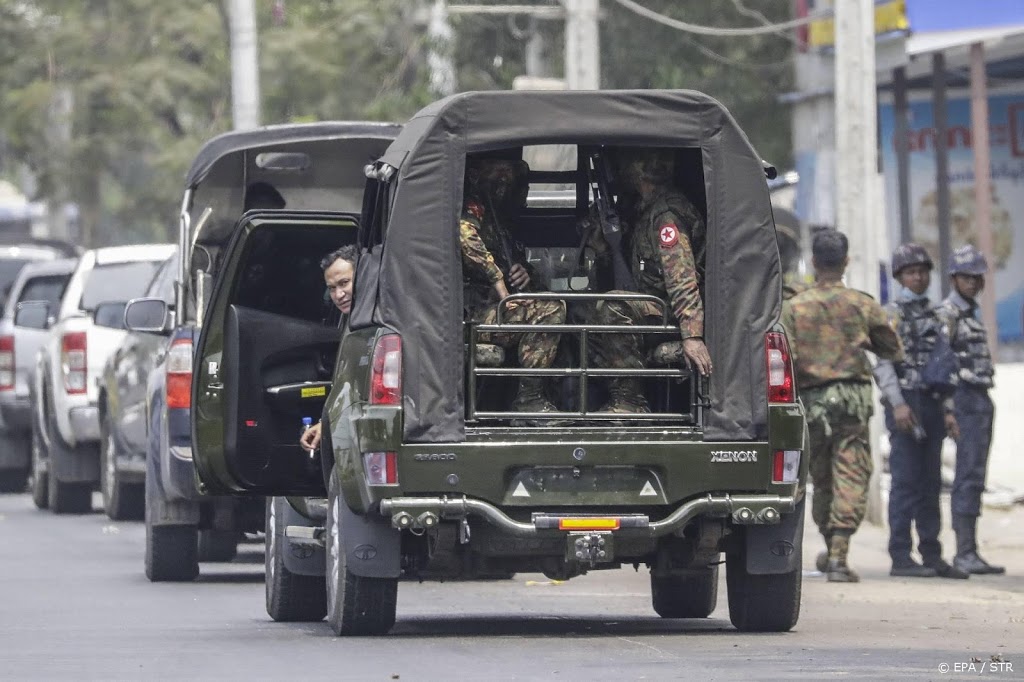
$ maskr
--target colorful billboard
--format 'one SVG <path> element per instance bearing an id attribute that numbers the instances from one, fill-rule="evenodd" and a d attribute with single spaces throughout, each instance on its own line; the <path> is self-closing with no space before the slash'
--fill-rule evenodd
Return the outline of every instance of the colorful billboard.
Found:
<path id="1" fill-rule="evenodd" d="M 988 283 L 995 290 L 998 336 L 1002 343 L 1024 344 L 1024 203 L 1024 94 L 1000 94 L 989 97 L 989 114 L 992 191 L 992 227 L 995 262 L 990 264 Z M 914 240 L 922 243 L 935 258 L 938 254 L 938 232 L 936 202 L 935 130 L 931 102 L 927 100 L 910 102 L 909 140 L 910 159 L 909 176 L 912 231 Z M 951 215 L 951 243 L 954 248 L 965 243 L 977 244 L 974 220 L 974 161 L 969 98 L 951 96 L 948 102 L 947 144 L 949 151 L 949 176 Z M 880 141 L 882 148 L 887 201 L 886 205 L 890 244 L 899 244 L 899 215 L 894 132 L 894 112 L 891 104 L 883 102 L 880 106 Z M 938 278 L 933 278 L 933 299 L 938 297 Z"/>

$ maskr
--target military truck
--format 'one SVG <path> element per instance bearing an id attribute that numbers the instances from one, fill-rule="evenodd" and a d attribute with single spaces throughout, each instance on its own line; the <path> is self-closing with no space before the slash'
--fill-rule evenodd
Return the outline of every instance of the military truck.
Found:
<path id="1" fill-rule="evenodd" d="M 339 635 L 384 634 L 394 625 L 399 578 L 455 578 L 477 570 L 534 571 L 559 580 L 621 566 L 649 567 L 654 611 L 664 618 L 704 618 L 716 608 L 719 568 L 724 553 L 730 618 L 741 631 L 781 631 L 793 628 L 799 617 L 807 437 L 780 315 L 781 268 L 763 163 L 722 104 L 696 91 L 465 92 L 439 101 L 416 114 L 380 158 L 366 168 L 354 305 L 328 382 L 298 358 L 321 357 L 336 342 L 311 320 L 262 315 L 236 300 L 262 222 L 239 232 L 200 335 L 193 386 L 193 423 L 197 470 L 209 491 L 315 497 L 327 491 L 326 504 L 310 503 L 306 518 L 324 518 L 319 526 L 279 524 L 294 550 L 326 548 L 326 609 L 331 628 Z M 578 229 L 593 209 L 593 155 L 623 148 L 670 149 L 675 162 L 674 182 L 706 218 L 705 337 L 716 371 L 705 381 L 664 344 L 679 344 L 678 329 L 667 311 L 660 325 L 596 326 L 581 312 L 598 301 L 653 298 L 639 293 L 609 292 Z M 523 299 L 552 298 L 566 302 L 569 321 L 558 325 L 479 324 L 465 318 L 459 228 L 467 154 L 498 151 L 540 158 L 529 171 L 529 193 L 569 190 L 570 204 L 529 201 L 508 224 L 512 239 L 522 244 L 546 292 L 514 293 L 497 305 Z M 607 369 L 588 363 L 587 343 L 597 334 L 640 333 L 653 341 L 651 360 L 643 369 Z M 560 334 L 559 355 L 553 368 L 525 370 L 487 340 L 494 334 L 520 334 L 540 330 Z M 325 393 L 320 468 L 306 467 L 291 430 L 304 394 Z M 603 384 L 615 376 L 631 376 L 643 385 L 653 411 L 627 415 L 601 412 Z M 512 390 L 522 376 L 544 376 L 558 411 L 523 414 L 509 409 Z M 326 223 L 303 225 L 303 233 L 336 228 Z M 607 187 L 613 198 L 622 194 L 613 177 Z M 290 365 L 269 358 L 295 358 Z"/>

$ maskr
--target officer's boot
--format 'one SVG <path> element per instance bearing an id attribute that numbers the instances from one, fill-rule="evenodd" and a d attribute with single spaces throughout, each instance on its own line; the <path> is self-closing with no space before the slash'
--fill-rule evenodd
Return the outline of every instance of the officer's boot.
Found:
<path id="1" fill-rule="evenodd" d="M 609 381 L 609 389 L 610 399 L 602 411 L 625 414 L 650 413 L 649 403 L 642 392 L 639 380 L 632 378 L 616 378 Z"/>
<path id="2" fill-rule="evenodd" d="M 539 377 L 521 377 L 518 391 L 512 403 L 512 410 L 519 412 L 549 413 L 558 411 L 557 407 L 546 397 L 544 390 L 543 379 Z M 549 420 L 518 420 L 523 423 L 517 425 L 555 425 L 559 423 Z"/>
<path id="3" fill-rule="evenodd" d="M 953 526 L 957 541 L 957 552 L 953 561 L 953 566 L 970 574 L 1005 574 L 1005 567 L 990 565 L 977 552 L 976 536 L 977 516 L 953 515 Z"/>
<path id="4" fill-rule="evenodd" d="M 832 534 L 830 531 L 823 534 L 826 549 L 818 554 L 815 561 L 815 567 L 820 573 L 825 574 L 828 569 L 829 553 L 831 544 Z"/>
<path id="5" fill-rule="evenodd" d="M 850 538 L 852 531 L 846 530 L 835 530 L 830 542 L 826 574 L 828 582 L 859 582 L 859 575 L 848 566 L 847 559 L 849 550 Z"/>

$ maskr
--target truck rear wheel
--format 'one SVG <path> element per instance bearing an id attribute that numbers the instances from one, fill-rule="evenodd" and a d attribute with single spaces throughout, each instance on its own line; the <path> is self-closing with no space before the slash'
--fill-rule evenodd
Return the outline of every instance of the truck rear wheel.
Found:
<path id="1" fill-rule="evenodd" d="M 25 491 L 28 478 L 28 471 L 21 469 L 9 469 L 5 470 L 0 470 L 0 493 L 20 493 Z"/>
<path id="2" fill-rule="evenodd" d="M 741 631 L 766 632 L 778 632 L 791 630 L 798 620 L 801 600 L 802 574 L 799 559 L 795 571 L 779 574 L 752 574 L 747 571 L 746 556 L 741 552 L 727 555 L 727 584 L 730 619 L 734 626 Z"/>
<path id="3" fill-rule="evenodd" d="M 47 509 L 49 505 L 48 474 L 45 468 L 46 452 L 35 416 L 33 416 L 31 445 L 32 451 L 32 475 L 31 490 L 33 502 L 38 509 L 43 510 Z"/>
<path id="4" fill-rule="evenodd" d="M 285 535 L 285 507 L 288 503 L 284 497 L 267 498 L 265 531 L 266 545 L 266 573 L 265 586 L 267 611 L 273 620 L 279 622 L 317 622 L 323 620 L 327 612 L 325 577 L 294 574 L 286 567 L 283 553 L 288 551 L 288 541 Z"/>
<path id="5" fill-rule="evenodd" d="M 152 582 L 185 582 L 195 580 L 199 573 L 197 553 L 198 535 L 198 527 L 187 525 L 153 526 L 147 521 L 146 526 L 145 571 L 147 578 Z"/>
<path id="6" fill-rule="evenodd" d="M 49 507 L 56 514 L 83 514 L 92 512 L 92 498 L 93 482 L 61 481 L 58 475 L 58 471 L 78 468 L 81 463 L 75 459 L 95 456 L 95 451 L 88 447 L 70 447 L 64 443 L 58 430 L 51 405 L 47 402 L 45 415 L 49 444 L 49 466 L 48 485 Z"/>
<path id="7" fill-rule="evenodd" d="M 108 417 L 103 421 L 101 436 L 101 488 L 105 512 L 111 520 L 143 520 L 145 504 L 143 485 L 138 483 L 126 483 L 121 480 L 116 464 L 119 450 Z"/>
<path id="8" fill-rule="evenodd" d="M 652 603 L 654 610 L 663 618 L 705 618 L 711 614 L 717 606 L 719 569 L 716 565 L 699 574 L 674 576 L 659 576 L 651 575 Z"/>
<path id="9" fill-rule="evenodd" d="M 394 624 L 396 616 L 398 578 L 370 578 L 353 575 L 347 568 L 347 558 L 339 524 L 340 506 L 346 503 L 341 499 L 333 474 L 330 479 L 326 536 L 327 543 L 326 564 L 327 617 L 333 631 L 338 635 L 375 635 L 386 634 Z"/>

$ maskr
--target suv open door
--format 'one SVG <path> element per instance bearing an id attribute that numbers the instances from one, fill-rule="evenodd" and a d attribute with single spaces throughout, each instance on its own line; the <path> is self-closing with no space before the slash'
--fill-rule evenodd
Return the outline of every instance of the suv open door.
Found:
<path id="1" fill-rule="evenodd" d="M 210 493 L 247 492 L 268 495 L 325 495 L 319 456 L 302 450 L 298 443 L 304 416 L 318 422 L 327 397 L 341 333 L 337 311 L 326 296 L 320 258 L 356 239 L 357 216 L 341 213 L 264 211 L 247 213 L 236 228 L 223 258 L 222 275 L 214 288 L 196 348 L 192 390 L 193 449 L 200 477 Z"/>

